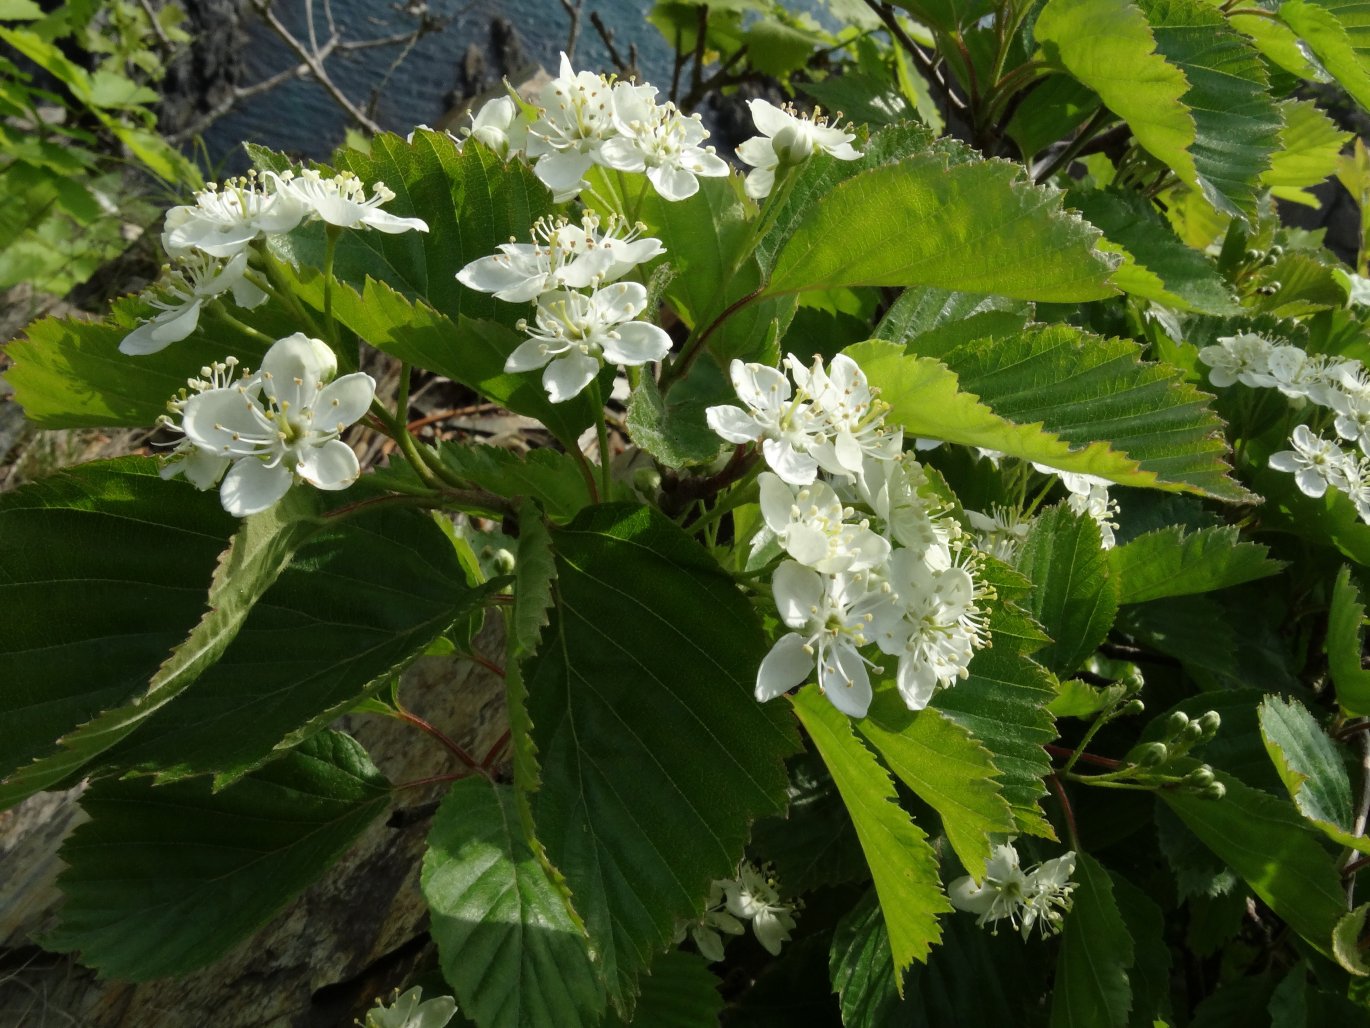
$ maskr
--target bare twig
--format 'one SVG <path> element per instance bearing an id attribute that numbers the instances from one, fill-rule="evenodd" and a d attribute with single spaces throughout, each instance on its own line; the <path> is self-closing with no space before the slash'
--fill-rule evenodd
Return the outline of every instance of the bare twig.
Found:
<path id="1" fill-rule="evenodd" d="M 1370 819 L 1370 735 L 1362 733 L 1360 739 L 1362 747 L 1361 770 L 1361 790 L 1359 800 L 1352 827 L 1352 834 L 1357 837 L 1365 836 L 1367 824 Z M 1343 869 L 1343 874 L 1349 875 L 1346 881 L 1348 903 L 1354 908 L 1355 870 L 1359 870 L 1358 861 L 1362 859 L 1359 854 L 1353 853 Z"/>
<path id="2" fill-rule="evenodd" d="M 576 47 L 580 30 L 580 22 L 584 0 L 560 0 L 562 6 L 568 16 L 569 22 L 567 42 L 565 52 L 569 60 L 574 61 Z"/>
<path id="3" fill-rule="evenodd" d="M 614 32 L 604 22 L 597 11 L 592 11 L 590 15 L 590 21 L 608 50 L 611 61 L 620 74 L 629 77 L 635 72 L 635 65 L 624 59 L 614 44 Z"/>

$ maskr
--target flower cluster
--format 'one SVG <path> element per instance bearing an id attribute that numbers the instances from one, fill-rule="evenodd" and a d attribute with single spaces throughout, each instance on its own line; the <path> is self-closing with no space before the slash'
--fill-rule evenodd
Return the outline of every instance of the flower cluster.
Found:
<path id="1" fill-rule="evenodd" d="M 298 333 L 273 343 L 255 374 L 243 369 L 240 376 L 234 358 L 201 370 L 202 378 L 189 380 L 189 390 L 168 404 L 174 416 L 162 422 L 185 436 L 163 467 L 164 478 L 181 473 L 200 490 L 219 484 L 223 509 L 240 518 L 273 507 L 297 478 L 323 490 L 340 490 L 352 484 L 361 473 L 357 456 L 338 436 L 368 411 L 376 387 L 372 377 L 360 371 L 334 379 L 338 368 L 332 350 L 321 341 Z"/>
<path id="2" fill-rule="evenodd" d="M 1199 352 L 1200 359 L 1210 367 L 1209 380 L 1218 387 L 1239 383 L 1250 387 L 1275 389 L 1295 403 L 1310 403 L 1329 412 L 1334 430 L 1339 439 L 1355 443 L 1360 452 L 1344 448 L 1335 440 L 1321 436 L 1304 424 L 1296 425 L 1290 436 L 1291 449 L 1272 454 L 1268 466 L 1294 475 L 1299 490 L 1312 498 L 1322 497 L 1329 487 L 1343 491 L 1353 502 L 1362 521 L 1370 524 L 1370 375 L 1360 361 L 1308 354 L 1298 346 L 1274 343 L 1252 332 L 1219 339 Z"/>
<path id="3" fill-rule="evenodd" d="M 935 690 L 965 677 L 973 653 L 989 643 L 980 605 L 987 589 L 976 578 L 976 558 L 953 518 L 941 516 L 922 466 L 904 455 L 902 431 L 884 425 L 887 407 L 875 396 L 858 364 L 841 354 L 825 369 L 819 360 L 808 368 L 791 355 L 785 360 L 789 376 L 774 368 L 734 361 L 731 366 L 732 383 L 744 406 L 722 405 L 707 409 L 708 424 L 724 439 L 739 444 L 758 443 L 769 469 L 758 477 L 764 527 L 753 550 L 776 545 L 785 555 L 770 583 L 781 621 L 791 630 L 777 641 L 759 669 L 755 690 L 758 701 L 771 699 L 806 681 L 817 667 L 818 686 L 835 706 L 852 717 L 865 717 L 873 695 L 869 670 L 876 665 L 861 652 L 871 647 L 898 660 L 895 682 L 906 705 L 914 710 L 925 708 Z"/>
<path id="4" fill-rule="evenodd" d="M 161 244 L 172 261 L 157 282 L 141 297 L 160 312 L 133 330 L 120 344 L 120 352 L 131 355 L 150 355 L 194 333 L 204 304 L 229 293 L 237 306 L 250 309 L 266 301 L 267 293 L 252 279 L 248 262 L 248 247 L 264 236 L 288 232 L 313 218 L 341 228 L 371 227 L 390 234 L 413 230 L 428 231 L 426 223 L 417 218 L 401 218 L 379 209 L 395 195 L 381 183 L 374 184 L 370 198 L 358 177 L 345 172 L 326 178 L 311 168 L 298 175 L 250 172 L 246 177 L 227 180 L 221 187 L 214 183 L 195 194 L 195 204 L 173 207 L 166 215 Z"/>
<path id="5" fill-rule="evenodd" d="M 664 251 L 658 239 L 643 236 L 614 217 L 603 223 L 596 215 L 586 214 L 578 225 L 563 219 L 542 219 L 533 226 L 533 242 L 500 244 L 499 253 L 470 262 L 456 276 L 463 285 L 510 302 L 537 302 L 533 323 L 519 322 L 529 338 L 506 359 L 505 371 L 513 373 L 544 369 L 542 382 L 552 402 L 563 402 L 577 395 L 595 380 L 605 362 L 634 367 L 663 359 L 672 347 L 670 337 L 660 327 L 635 319 L 645 311 L 649 294 L 640 283 L 616 281 Z"/>
<path id="6" fill-rule="evenodd" d="M 526 117 L 512 98 L 502 97 L 487 103 L 474 117 L 469 133 L 504 158 L 522 152 L 535 161 L 534 172 L 560 203 L 575 198 L 584 186 L 584 176 L 595 164 L 621 172 L 644 173 L 658 194 L 670 201 L 684 200 L 698 191 L 698 177 L 724 177 L 729 167 L 710 147 L 702 145 L 708 134 L 698 115 L 685 116 L 671 103 L 657 104 L 658 89 L 573 69 L 566 55 L 562 54 L 558 76 L 542 88 L 533 119 Z"/>
<path id="7" fill-rule="evenodd" d="M 745 933 L 744 921 L 751 921 L 756 940 L 772 955 L 778 955 L 795 926 L 795 904 L 781 901 L 777 882 L 774 875 L 744 860 L 735 878 L 713 881 L 704 914 L 687 930 L 701 954 L 712 963 L 724 958 L 724 935 L 736 936 Z M 682 927 L 675 938 L 677 942 L 684 940 L 686 928 Z"/>
<path id="8" fill-rule="evenodd" d="M 1060 931 L 1064 915 L 1070 908 L 1075 884 L 1069 880 L 1076 864 L 1073 850 L 1026 871 L 1020 868 L 1018 854 L 1010 839 L 1007 843 L 995 846 L 986 865 L 984 882 L 978 884 L 969 876 L 959 878 L 948 885 L 948 898 L 957 909 L 979 915 L 977 925 L 995 924 L 993 931 L 997 934 L 997 922 L 1005 918 L 1026 940 L 1037 926 L 1044 937 Z"/>

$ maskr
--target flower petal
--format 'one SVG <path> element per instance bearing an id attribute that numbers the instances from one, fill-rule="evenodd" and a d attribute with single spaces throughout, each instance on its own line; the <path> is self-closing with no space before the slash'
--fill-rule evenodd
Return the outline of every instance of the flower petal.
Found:
<path id="1" fill-rule="evenodd" d="M 788 442 L 768 438 L 763 441 L 762 450 L 767 463 L 775 473 L 785 481 L 794 485 L 807 485 L 814 482 L 818 468 L 817 462 L 810 454 L 797 452 Z"/>
<path id="2" fill-rule="evenodd" d="M 351 485 L 360 475 L 359 461 L 352 449 L 340 440 L 334 439 L 321 446 L 309 446 L 301 453 L 294 469 L 304 480 L 322 490 L 335 491 Z"/>
<path id="3" fill-rule="evenodd" d="M 312 405 L 324 382 L 332 378 L 337 369 L 336 357 L 326 343 L 298 332 L 275 342 L 266 352 L 261 367 L 261 375 L 268 393 L 275 396 L 280 404 L 296 410 Z"/>
<path id="4" fill-rule="evenodd" d="M 772 591 L 781 618 L 790 628 L 801 628 L 809 624 L 814 616 L 814 612 L 821 607 L 824 597 L 824 582 L 818 573 L 794 561 L 785 561 L 777 569 L 772 578 Z"/>
<path id="5" fill-rule="evenodd" d="M 635 366 L 662 360 L 670 351 L 672 343 L 671 338 L 663 329 L 645 322 L 634 321 L 621 325 L 616 331 L 617 338 L 607 338 L 602 348 L 608 363 Z"/>
<path id="6" fill-rule="evenodd" d="M 556 359 L 548 365 L 542 377 L 542 381 L 552 403 L 566 402 L 579 394 L 596 376 L 600 368 L 600 361 L 581 353 L 570 353 Z"/>
<path id="7" fill-rule="evenodd" d="M 714 432 L 728 442 L 743 444 L 754 441 L 761 436 L 763 429 L 757 420 L 736 406 L 730 405 L 718 405 L 706 408 L 706 422 Z"/>
<path id="8" fill-rule="evenodd" d="M 862 718 L 866 716 L 872 697 L 872 691 L 866 666 L 854 646 L 845 642 L 838 642 L 828 646 L 824 660 L 818 665 L 818 680 L 820 686 L 829 700 L 837 709 L 854 718 Z"/>
<path id="9" fill-rule="evenodd" d="M 778 640 L 763 660 L 758 671 L 755 689 L 755 698 L 760 702 L 764 702 L 782 694 L 802 683 L 813 670 L 814 658 L 805 648 L 805 640 L 799 635 L 791 633 Z"/>
<path id="10" fill-rule="evenodd" d="M 315 401 L 312 410 L 320 431 L 339 431 L 361 419 L 368 411 L 375 394 L 375 381 L 368 373 L 356 372 L 337 379 L 324 387 Z"/>
<path id="11" fill-rule="evenodd" d="M 265 417 L 257 403 L 239 386 L 206 390 L 187 399 L 182 409 L 182 427 L 187 439 L 200 448 L 223 456 L 241 456 L 261 452 L 261 441 L 275 436 L 276 429 Z"/>
<path id="12" fill-rule="evenodd" d="M 553 356 L 544 340 L 534 338 L 526 340 L 511 353 L 506 360 L 504 367 L 505 373 L 516 373 L 534 370 L 544 367 Z"/>
<path id="13" fill-rule="evenodd" d="M 275 505 L 287 492 L 292 482 L 292 477 L 289 471 L 279 464 L 269 466 L 260 459 L 253 457 L 244 457 L 236 462 L 226 475 L 220 488 L 221 504 L 226 511 L 234 516 L 243 517 L 264 511 Z"/>
<path id="14" fill-rule="evenodd" d="M 683 168 L 677 167 L 658 166 L 649 170 L 647 176 L 659 195 L 670 202 L 677 202 L 688 198 L 698 191 L 699 185 L 695 174 Z"/>
<path id="15" fill-rule="evenodd" d="M 165 312 L 135 329 L 120 342 L 119 349 L 123 354 L 139 356 L 159 352 L 170 344 L 185 339 L 196 330 L 202 300 L 194 299 L 180 308 Z"/>

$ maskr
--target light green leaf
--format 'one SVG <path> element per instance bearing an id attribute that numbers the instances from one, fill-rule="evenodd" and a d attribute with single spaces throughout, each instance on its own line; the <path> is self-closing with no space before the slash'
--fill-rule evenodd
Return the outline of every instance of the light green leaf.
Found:
<path id="1" fill-rule="evenodd" d="M 78 826 L 62 845 L 61 858 L 68 867 L 57 881 L 65 897 L 58 929 L 44 940 L 45 946 L 64 951 L 80 950 L 82 962 L 113 978 L 142 981 L 182 974 L 210 963 L 261 927 L 280 908 L 324 872 L 389 804 L 390 787 L 357 742 L 339 732 L 325 732 L 224 790 L 215 793 L 206 779 L 155 787 L 148 779 L 104 780 L 89 788 L 80 801 L 90 820 Z"/>
<path id="2" fill-rule="evenodd" d="M 1354 910 L 1344 915 L 1338 923 L 1333 933 L 1332 950 L 1335 960 L 1345 969 L 1355 975 L 1363 977 L 1370 974 L 1370 966 L 1365 959 L 1361 945 L 1361 937 L 1370 909 L 1370 902 L 1359 906 Z"/>
<path id="3" fill-rule="evenodd" d="M 200 675 L 194 686 L 142 721 L 131 735 L 102 756 L 103 762 L 151 769 L 163 780 L 213 771 L 220 786 L 328 725 L 410 662 L 461 616 L 481 607 L 490 589 L 470 589 L 451 543 L 430 516 L 410 510 L 382 508 L 323 526 L 291 556 L 290 562 L 256 602 L 220 658 Z"/>
<path id="4" fill-rule="evenodd" d="M 655 958 L 648 974 L 641 979 L 641 993 L 632 1022 L 622 1022 L 611 1013 L 607 1026 L 624 1025 L 628 1028 L 710 1028 L 718 1024 L 724 1007 L 724 1000 L 718 989 L 719 981 L 701 956 L 677 950 L 672 950 Z"/>
<path id="5" fill-rule="evenodd" d="M 990 563 L 983 576 L 999 595 L 989 614 L 990 647 L 978 652 L 970 663 L 968 678 L 936 693 L 931 706 L 952 718 L 985 746 L 1001 775 L 1000 785 L 1021 832 L 1054 839 L 1052 828 L 1042 815 L 1037 800 L 1047 792 L 1043 777 L 1050 772 L 1050 762 L 1043 747 L 1058 735 L 1047 707 L 1055 696 L 1056 678 L 1028 655 L 1047 641 L 1040 628 L 1017 605 L 1031 584 L 1006 566 Z"/>
<path id="6" fill-rule="evenodd" d="M 1028 183 L 1019 165 L 1001 161 L 956 162 L 943 152 L 930 152 L 873 169 L 842 181 L 806 210 L 777 254 L 767 296 L 842 286 L 929 286 L 1032 300 L 1072 302 L 1103 298 L 1115 292 L 1106 282 L 1113 263 L 1094 247 L 1099 237 L 1092 227 L 1062 210 L 1060 192 Z"/>
<path id="7" fill-rule="evenodd" d="M 1179 373 L 1165 365 L 1140 362 L 1138 345 L 1127 340 L 1095 338 L 1068 326 L 1058 325 L 1029 330 L 1017 336 L 966 344 L 946 355 L 946 363 L 909 355 L 896 345 L 872 340 L 844 351 L 860 364 L 892 410 L 889 419 L 904 426 L 907 434 L 990 448 L 1066 471 L 1093 474 L 1124 484 L 1193 492 L 1237 501 L 1249 495 L 1229 477 L 1219 419 L 1208 406 L 1207 397 L 1181 381 Z"/>
<path id="8" fill-rule="evenodd" d="M 1328 658 L 1329 672 L 1336 690 L 1338 704 L 1349 714 L 1355 716 L 1370 716 L 1370 671 L 1362 669 L 1363 631 L 1365 611 L 1358 586 L 1349 567 L 1342 566 L 1334 583 L 1328 616 L 1328 625 L 1324 648 Z"/>
<path id="9" fill-rule="evenodd" d="M 1206 198 L 1220 211 L 1255 221 L 1260 177 L 1270 166 L 1270 155 L 1277 147 L 1282 118 L 1270 95 L 1268 75 L 1261 57 L 1242 35 L 1228 25 L 1224 14 L 1201 0 L 1144 0 L 1142 5 L 1155 36 L 1157 53 L 1183 72 L 1190 85 L 1181 101 L 1192 115 L 1197 135 L 1190 151 L 1198 177 L 1197 183 Z"/>
<path id="10" fill-rule="evenodd" d="M 671 940 L 676 922 L 699 914 L 711 882 L 734 872 L 752 819 L 784 809 L 787 781 L 783 759 L 796 748 L 795 731 L 783 704 L 758 705 L 751 692 L 764 647 L 760 626 L 748 602 L 712 557 L 663 516 L 648 508 L 618 505 L 591 508 L 565 528 L 551 528 L 556 574 L 551 624 L 535 657 L 524 666 L 533 739 L 541 756 L 541 788 L 531 799 L 538 834 L 552 863 L 564 874 L 576 908 L 585 919 L 613 1004 L 626 1015 L 632 1009 L 636 978 L 654 952 Z"/>
<path id="11" fill-rule="evenodd" d="M 312 490 L 293 489 L 275 508 L 242 520 L 226 552 L 221 557 L 209 587 L 207 607 L 200 621 L 163 662 L 145 685 L 120 702 L 104 707 L 99 713 L 60 737 L 58 749 L 19 769 L 0 784 L 0 810 L 34 793 L 54 786 L 90 764 L 132 732 L 144 720 L 195 682 L 225 652 L 255 604 L 290 562 L 297 549 L 318 529 L 320 522 L 316 514 L 321 495 Z M 142 557 L 160 552 L 154 544 Z"/>
<path id="12" fill-rule="evenodd" d="M 1290 99 L 1279 104 L 1285 118 L 1280 137 L 1280 147 L 1272 156 L 1270 169 L 1262 175 L 1262 183 L 1270 188 L 1277 198 L 1317 207 L 1320 201 L 1307 188 L 1321 183 L 1336 173 L 1342 149 L 1351 138 L 1353 134 L 1340 131 L 1335 123 L 1311 101 Z"/>
<path id="13" fill-rule="evenodd" d="M 33 0 L 0 0 L 0 20 L 14 21 L 29 20 L 37 20 L 46 16 L 46 12 Z"/>
<path id="14" fill-rule="evenodd" d="M 1359 12 L 1360 3 L 1343 0 L 1283 0 L 1278 9 L 1279 17 L 1293 30 L 1346 91 L 1364 108 L 1370 109 L 1370 66 L 1366 63 L 1370 55 L 1370 25 Z"/>
<path id="15" fill-rule="evenodd" d="M 1258 709 L 1261 735 L 1270 758 L 1296 807 L 1312 824 L 1337 843 L 1370 854 L 1370 841 L 1352 830 L 1353 812 L 1350 780 L 1341 754 L 1319 724 L 1300 702 L 1271 695 L 1265 698 Z"/>
<path id="16" fill-rule="evenodd" d="M 1182 242 L 1145 198 L 1132 191 L 1123 192 L 1075 189 L 1068 194 L 1067 204 L 1080 210 L 1085 218 L 1103 231 L 1108 240 L 1124 248 L 1123 263 L 1111 280 L 1127 292 L 1177 309 L 1219 315 L 1236 313 L 1238 306 L 1230 288 L 1210 259 Z"/>
<path id="17" fill-rule="evenodd" d="M 539 862 L 523 836 L 512 788 L 474 775 L 454 784 L 438 809 L 429 832 L 420 881 L 444 976 L 452 987 L 461 1009 L 483 1026 L 491 1028 L 531 1028 L 553 1024 L 570 1028 L 598 1025 L 605 1006 L 604 988 L 597 980 L 584 930 L 568 914 L 562 892 Z"/>
<path id="18" fill-rule="evenodd" d="M 154 459 L 125 458 L 66 469 L 0 496 L 0 595 L 6 614 L 0 626 L 0 779 L 37 758 L 52 756 L 59 739 L 104 711 L 134 699 L 168 654 L 194 627 L 216 564 L 239 522 L 222 511 L 216 492 L 202 493 L 183 482 L 162 482 Z M 0 786 L 5 806 L 21 798 Z"/>
<path id="19" fill-rule="evenodd" d="M 1106 106 L 1128 123 L 1138 143 L 1177 173 L 1182 181 L 1197 188 L 1199 175 L 1191 150 L 1198 136 L 1194 117 L 1183 100 L 1192 85 L 1183 72 L 1158 52 L 1157 40 L 1142 11 L 1129 0 L 1048 0 L 1037 20 L 1033 33 L 1050 60 L 1099 94 Z"/>
<path id="20" fill-rule="evenodd" d="M 927 287 L 905 289 L 881 319 L 875 330 L 874 337 L 905 345 L 911 354 L 938 358 L 962 343 L 993 336 L 1004 336 L 1023 331 L 1035 308 L 1031 303 L 992 295 L 973 294 Z"/>
<path id="21" fill-rule="evenodd" d="M 1070 912 L 1065 917 L 1052 1002 L 1051 1025 L 1056 1028 L 1127 1028 L 1132 1002 L 1132 992 L 1128 974 L 1134 963 L 1134 944 L 1114 897 L 1113 883 L 1107 870 L 1087 853 L 1077 853 L 1074 879 L 1077 883 Z"/>
<path id="22" fill-rule="evenodd" d="M 1033 582 L 1034 589 L 1027 603 L 1028 611 L 1054 641 L 1035 653 L 1033 658 L 1061 677 L 1072 675 L 1097 648 L 1111 629 L 1119 603 L 1119 582 L 1101 545 L 1098 525 L 1089 517 L 1079 517 L 1062 504 L 1046 510 L 1034 521 L 1016 556 L 1017 570 Z"/>
<path id="23" fill-rule="evenodd" d="M 1187 535 L 1181 526 L 1171 526 L 1146 533 L 1109 551 L 1109 560 L 1120 581 L 1120 604 L 1134 604 L 1167 597 L 1205 593 L 1277 574 L 1285 565 L 1268 557 L 1269 549 L 1264 545 L 1240 541 L 1238 529 L 1230 526 L 1201 529 Z"/>
<path id="24" fill-rule="evenodd" d="M 1220 800 L 1206 799 L 1188 790 L 1163 790 L 1158 794 L 1196 836 L 1236 872 L 1268 906 L 1319 952 L 1329 955 L 1333 931 L 1345 912 L 1345 898 L 1335 860 L 1291 804 L 1219 773 L 1227 794 Z"/>
<path id="25" fill-rule="evenodd" d="M 866 718 L 855 723 L 858 731 L 899 779 L 941 816 L 944 830 L 962 865 L 979 880 L 992 850 L 990 834 L 1010 835 L 1015 833 L 1015 820 L 996 779 L 1000 776 L 988 750 L 963 727 L 935 708 L 910 713 L 893 689 L 880 688 Z"/>
<path id="26" fill-rule="evenodd" d="M 795 710 L 831 773 L 851 817 L 871 871 L 888 934 L 897 988 L 902 996 L 902 976 L 913 961 L 926 962 L 933 946 L 942 936 L 936 915 L 953 910 L 942 891 L 935 855 L 925 834 L 899 805 L 893 782 L 878 760 L 855 735 L 851 719 L 831 705 L 815 685 L 807 685 L 791 698 Z"/>

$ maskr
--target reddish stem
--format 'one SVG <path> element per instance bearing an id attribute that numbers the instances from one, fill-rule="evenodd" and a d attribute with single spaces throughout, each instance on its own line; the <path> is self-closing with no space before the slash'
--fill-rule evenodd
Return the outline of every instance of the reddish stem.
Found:
<path id="1" fill-rule="evenodd" d="M 398 784 L 392 787 L 394 791 L 415 788 L 437 783 L 457 781 L 470 776 L 466 774 L 446 774 L 433 776 Z"/>
<path id="2" fill-rule="evenodd" d="M 481 767 L 488 770 L 509 743 L 511 739 L 511 730 L 506 729 L 502 735 L 491 748 L 482 762 Z"/>
<path id="3" fill-rule="evenodd" d="M 1117 769 L 1122 766 L 1122 762 L 1115 759 L 1098 756 L 1085 752 L 1080 752 L 1077 756 L 1074 750 L 1067 748 L 1049 744 L 1043 747 L 1050 755 L 1069 758 L 1074 755 L 1079 761 L 1110 769 Z"/>
<path id="4" fill-rule="evenodd" d="M 1072 807 L 1066 795 L 1063 784 L 1055 774 L 1047 776 L 1047 780 L 1056 794 L 1061 806 L 1070 842 L 1073 850 L 1079 852 L 1080 848 L 1077 828 Z"/>
<path id="5" fill-rule="evenodd" d="M 430 735 L 437 740 L 462 763 L 472 771 L 482 771 L 481 767 L 464 749 L 448 736 L 429 722 L 407 710 L 397 709 L 397 717 L 411 724 Z"/>
<path id="6" fill-rule="evenodd" d="M 473 651 L 469 655 L 469 659 L 490 671 L 502 679 L 506 677 L 505 669 L 501 667 L 489 659 Z"/>

